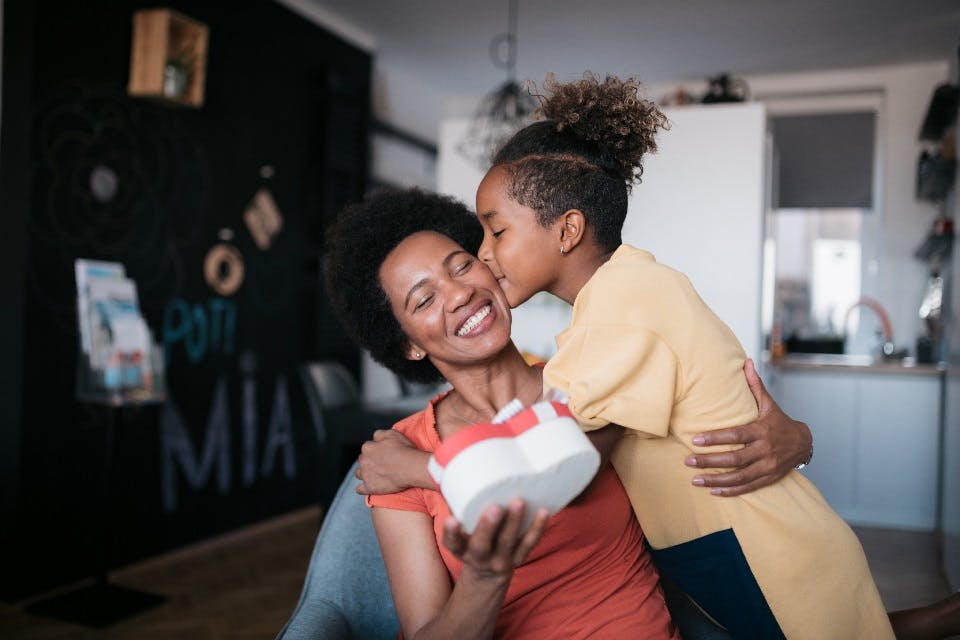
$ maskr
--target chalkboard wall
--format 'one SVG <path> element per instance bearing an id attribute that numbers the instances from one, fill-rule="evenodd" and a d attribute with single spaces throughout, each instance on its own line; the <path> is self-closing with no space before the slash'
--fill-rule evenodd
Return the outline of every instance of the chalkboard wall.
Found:
<path id="1" fill-rule="evenodd" d="M 6 0 L 4 17 L 3 130 L 0 178 L 5 235 L 1 248 L 15 248 L 13 264 L 0 281 L 9 312 L 0 327 L 8 341 L 19 341 L 21 354 L 1 372 L 19 371 L 19 402 L 2 398 L 13 409 L 2 425 L 3 477 L 12 479 L 4 494 L 2 595 L 13 599 L 90 574 L 100 521 L 97 488 L 101 477 L 105 410 L 74 401 L 77 340 L 73 262 L 78 257 L 121 261 L 139 288 L 141 306 L 150 327 L 167 352 L 170 399 L 164 406 L 125 410 L 116 440 L 116 466 L 111 472 L 113 565 L 122 564 L 330 497 L 339 467 L 335 438 L 311 419 L 298 366 L 307 360 L 336 359 L 356 373 L 359 355 L 329 316 L 318 283 L 318 252 L 325 225 L 345 202 L 358 199 L 364 190 L 371 57 L 269 0 L 170 2 L 166 5 L 210 26 L 205 106 L 194 111 L 125 96 L 134 10 L 155 5 L 130 0 Z M 211 246 L 224 241 L 238 250 L 246 267 L 243 284 L 234 295 L 217 295 L 203 279 L 203 262 Z M 259 250 L 242 220 L 243 211 L 260 188 L 271 191 L 285 223 L 270 249 Z M 107 204 L 91 197 L 90 171 L 105 165 L 117 176 L 117 192 Z"/>

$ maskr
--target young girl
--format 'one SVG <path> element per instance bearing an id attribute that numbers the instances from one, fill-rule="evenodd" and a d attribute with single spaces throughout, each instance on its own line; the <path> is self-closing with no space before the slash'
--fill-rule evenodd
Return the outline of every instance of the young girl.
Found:
<path id="1" fill-rule="evenodd" d="M 893 638 L 893 632 L 856 536 L 803 475 L 793 472 L 777 483 L 745 495 L 719 501 L 692 484 L 693 472 L 675 461 L 700 450 L 694 434 L 745 423 L 755 418 L 758 410 L 741 373 L 745 355 L 733 333 L 709 310 L 685 276 L 657 262 L 650 253 L 620 243 L 630 186 L 641 175 L 643 155 L 656 149 L 654 136 L 667 120 L 653 104 L 638 98 L 638 84 L 609 77 L 602 81 L 590 76 L 569 84 L 548 83 L 541 120 L 520 131 L 499 152 L 477 192 L 477 214 L 486 232 L 479 255 L 497 276 L 511 306 L 517 306 L 539 291 L 547 291 L 574 305 L 571 326 L 557 338 L 559 350 L 545 368 L 545 384 L 567 392 L 571 409 L 586 431 L 620 424 L 625 430 L 611 457 L 661 569 L 736 638 Z"/>

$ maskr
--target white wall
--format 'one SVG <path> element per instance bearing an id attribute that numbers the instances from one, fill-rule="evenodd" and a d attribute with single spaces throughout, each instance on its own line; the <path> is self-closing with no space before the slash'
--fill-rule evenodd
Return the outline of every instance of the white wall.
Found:
<path id="1" fill-rule="evenodd" d="M 367 51 L 375 50 L 377 43 L 376 38 L 371 33 L 324 7 L 320 3 L 309 0 L 274 0 L 284 6 L 308 20 L 360 48 Z"/>
<path id="2" fill-rule="evenodd" d="M 419 187 L 431 191 L 436 189 L 436 156 L 418 147 L 413 146 L 395 137 L 376 133 L 371 136 L 370 146 L 371 158 L 370 174 L 372 178 L 378 182 L 400 187 Z"/>
<path id="3" fill-rule="evenodd" d="M 881 116 L 878 122 L 878 140 L 880 159 L 877 178 L 880 182 L 875 220 L 867 222 L 865 237 L 875 242 L 875 246 L 864 246 L 864 261 L 876 260 L 877 269 L 864 269 L 863 292 L 878 299 L 889 311 L 897 344 L 912 347 L 921 327 L 918 311 L 926 278 L 926 267 L 913 257 L 913 252 L 921 243 L 937 214 L 937 208 L 932 204 L 914 199 L 916 164 L 921 148 L 917 135 L 934 88 L 949 78 L 949 63 L 943 61 L 818 72 L 746 76 L 754 100 L 775 101 L 811 96 L 821 99 L 825 96 L 859 94 L 876 94 L 881 96 Z M 666 95 L 676 89 L 677 84 L 659 84 L 649 88 L 650 96 Z M 702 83 L 680 83 L 690 93 L 703 92 Z"/>
<path id="4" fill-rule="evenodd" d="M 437 177 L 438 189 L 442 192 L 458 199 L 467 205 L 471 211 L 475 210 L 475 200 L 476 190 L 485 173 L 483 169 L 477 166 L 457 151 L 457 147 L 468 131 L 470 120 L 463 117 L 445 118 L 439 125 L 439 152 L 437 169 L 438 173 Z"/>
<path id="5" fill-rule="evenodd" d="M 437 142 L 439 123 L 443 116 L 445 95 L 427 82 L 423 76 L 389 60 L 374 57 L 373 103 L 373 114 L 379 119 L 430 142 Z"/>

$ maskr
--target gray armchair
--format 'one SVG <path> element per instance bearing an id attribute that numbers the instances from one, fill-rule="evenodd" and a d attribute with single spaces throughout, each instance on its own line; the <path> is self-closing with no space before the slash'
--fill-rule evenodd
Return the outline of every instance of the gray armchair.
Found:
<path id="1" fill-rule="evenodd" d="M 362 497 L 354 492 L 358 482 L 353 475 L 356 466 L 355 462 L 338 490 L 326 514 L 315 545 L 300 599 L 291 617 L 278 636 L 277 640 L 395 640 L 399 628 L 382 558 L 369 511 Z"/>

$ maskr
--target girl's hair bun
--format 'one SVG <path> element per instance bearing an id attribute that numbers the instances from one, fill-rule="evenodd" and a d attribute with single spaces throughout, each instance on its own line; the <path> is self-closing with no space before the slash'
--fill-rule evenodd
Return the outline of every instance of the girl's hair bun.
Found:
<path id="1" fill-rule="evenodd" d="M 640 96 L 641 84 L 634 77 L 624 80 L 608 74 L 602 81 L 594 74 L 587 71 L 581 80 L 564 83 L 558 82 L 552 73 L 548 75 L 544 83 L 539 115 L 555 124 L 558 132 L 567 131 L 579 138 L 593 142 L 602 147 L 616 166 L 618 172 L 629 185 L 642 175 L 642 160 L 645 153 L 655 152 L 657 148 L 655 137 L 659 129 L 669 129 L 669 122 L 655 103 Z"/>

